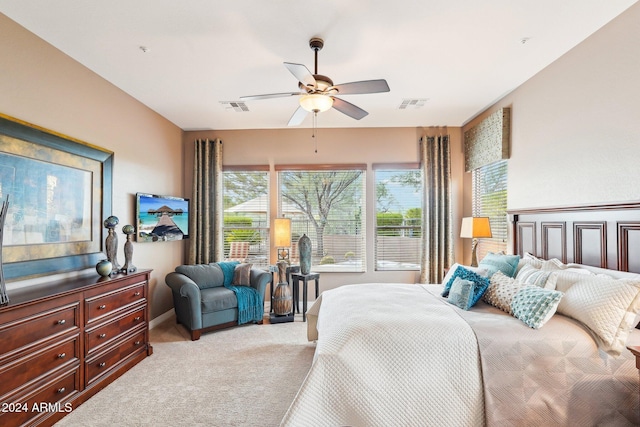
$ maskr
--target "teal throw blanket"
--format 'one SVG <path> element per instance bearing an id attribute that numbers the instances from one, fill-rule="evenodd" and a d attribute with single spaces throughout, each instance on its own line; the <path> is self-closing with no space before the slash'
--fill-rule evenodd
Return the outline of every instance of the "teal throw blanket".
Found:
<path id="1" fill-rule="evenodd" d="M 238 324 L 242 324 L 262 320 L 264 311 L 263 303 L 257 290 L 250 286 L 237 286 L 230 284 L 232 283 L 235 266 L 239 264 L 238 262 L 217 262 L 223 271 L 224 279 L 224 286 L 234 292 L 236 296 L 238 304 Z"/>

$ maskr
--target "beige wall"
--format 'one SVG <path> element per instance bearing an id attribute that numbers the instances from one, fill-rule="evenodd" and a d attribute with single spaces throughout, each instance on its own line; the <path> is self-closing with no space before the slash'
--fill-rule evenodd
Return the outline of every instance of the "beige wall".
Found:
<path id="1" fill-rule="evenodd" d="M 637 164 L 640 158 L 640 54 L 638 43 L 640 39 L 640 3 L 637 3 L 613 21 L 463 127 L 466 130 L 497 109 L 508 106 L 512 107 L 512 154 L 508 164 L 508 205 L 509 209 L 640 200 L 640 169 Z"/>
<path id="2" fill-rule="evenodd" d="M 415 282 L 418 278 L 418 272 L 375 272 L 374 265 L 375 190 L 371 167 L 373 163 L 413 162 L 419 161 L 419 138 L 424 135 L 449 134 L 451 138 L 454 209 L 455 224 L 459 224 L 461 216 L 463 167 L 460 128 L 398 128 L 318 129 L 318 153 L 314 153 L 315 145 L 311 138 L 312 129 L 295 129 L 282 130 L 216 131 L 184 132 L 185 152 L 185 188 L 191 188 L 191 169 L 193 153 L 193 140 L 200 138 L 220 138 L 223 142 L 223 164 L 228 165 L 269 165 L 272 171 L 275 164 L 320 164 L 367 163 L 366 225 L 367 241 L 367 273 L 323 273 L 321 279 L 321 291 L 350 283 L 379 282 Z M 271 189 L 271 218 L 277 216 L 276 174 L 272 174 Z M 456 226 L 456 235 L 460 232 Z"/>
<path id="3" fill-rule="evenodd" d="M 75 61 L 0 14 L 0 57 L 2 61 L 0 77 L 0 113 L 58 132 L 114 152 L 113 215 L 118 216 L 122 225 L 135 222 L 135 192 L 147 192 L 181 196 L 183 190 L 182 131 L 177 127 Z M 172 308 L 171 294 L 164 284 L 164 276 L 183 260 L 183 242 L 134 244 L 134 266 L 154 269 L 150 288 L 151 316 L 154 317 Z M 123 264 L 123 238 L 121 234 L 118 258 Z M 34 282 L 12 282 L 7 285 L 9 289 Z"/>

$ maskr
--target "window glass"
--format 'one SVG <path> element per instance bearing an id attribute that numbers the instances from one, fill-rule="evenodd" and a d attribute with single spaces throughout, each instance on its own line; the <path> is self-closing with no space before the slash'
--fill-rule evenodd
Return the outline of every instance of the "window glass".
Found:
<path id="1" fill-rule="evenodd" d="M 478 168 L 472 172 L 473 190 L 472 200 L 473 208 L 473 216 L 484 216 L 490 218 L 491 229 L 493 237 L 480 239 L 477 248 L 477 257 L 480 262 L 487 252 L 495 252 L 506 251 L 508 234 L 507 205 L 507 160 L 503 160 Z"/>

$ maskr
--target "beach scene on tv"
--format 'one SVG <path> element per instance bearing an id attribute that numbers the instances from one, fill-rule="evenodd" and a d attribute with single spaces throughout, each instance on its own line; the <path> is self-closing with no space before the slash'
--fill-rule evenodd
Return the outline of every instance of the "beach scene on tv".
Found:
<path id="1" fill-rule="evenodd" d="M 138 225 L 137 240 L 140 242 L 151 242 L 181 240 L 188 237 L 188 207 L 189 203 L 186 199 L 162 196 L 138 194 Z"/>

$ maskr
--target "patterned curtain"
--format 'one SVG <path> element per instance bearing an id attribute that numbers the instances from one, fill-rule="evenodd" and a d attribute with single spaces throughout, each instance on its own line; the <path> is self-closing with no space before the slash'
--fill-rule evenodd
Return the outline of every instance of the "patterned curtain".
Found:
<path id="1" fill-rule="evenodd" d="M 423 199 L 422 222 L 423 226 L 420 283 L 441 283 L 444 273 L 444 269 L 450 267 L 453 262 L 453 234 L 451 204 L 451 166 L 449 136 L 430 137 L 424 136 L 421 140 L 421 161 L 423 176 Z"/>
<path id="2" fill-rule="evenodd" d="M 189 264 L 209 263 L 222 260 L 223 256 L 222 211 L 222 140 L 195 140 L 195 150 L 193 170 L 193 189 L 191 202 L 190 229 L 190 235 L 188 259 Z"/>

